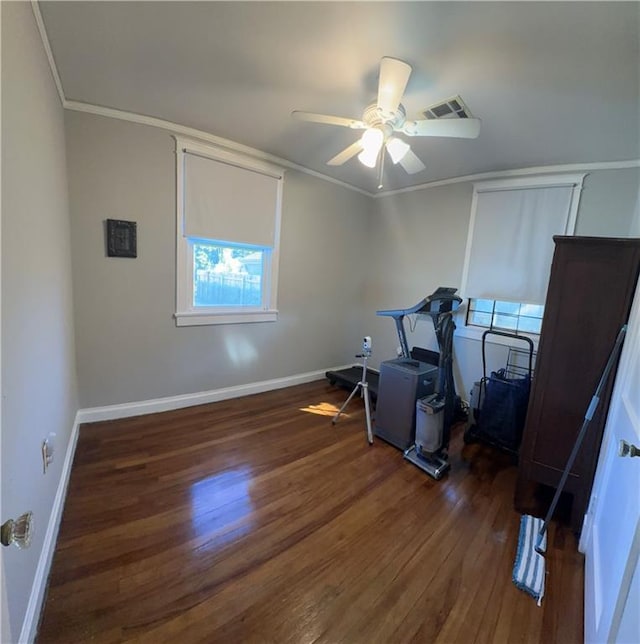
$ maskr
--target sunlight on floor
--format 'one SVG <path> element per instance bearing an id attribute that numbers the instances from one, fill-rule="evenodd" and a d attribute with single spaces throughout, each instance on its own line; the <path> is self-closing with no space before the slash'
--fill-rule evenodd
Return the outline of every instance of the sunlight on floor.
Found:
<path id="1" fill-rule="evenodd" d="M 445 485 L 443 490 L 444 496 L 450 503 L 451 506 L 458 504 L 462 498 L 457 488 L 451 485 Z"/>
<path id="2" fill-rule="evenodd" d="M 253 477 L 251 469 L 247 467 L 238 467 L 206 478 L 192 485 L 190 490 L 191 498 L 191 520 L 196 536 L 208 538 L 206 543 L 200 549 L 208 550 L 218 548 L 248 533 L 252 527 L 252 521 L 247 519 L 254 512 L 254 506 L 250 493 Z"/>
<path id="3" fill-rule="evenodd" d="M 316 405 L 309 405 L 308 407 L 300 408 L 300 412 L 301 411 L 318 415 L 325 416 L 334 416 L 339 410 L 338 406 L 324 402 L 323 402 Z"/>

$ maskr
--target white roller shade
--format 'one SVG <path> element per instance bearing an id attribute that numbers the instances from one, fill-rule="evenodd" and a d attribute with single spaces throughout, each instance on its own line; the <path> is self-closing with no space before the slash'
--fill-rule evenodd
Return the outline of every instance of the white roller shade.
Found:
<path id="1" fill-rule="evenodd" d="M 193 154 L 184 153 L 184 225 L 183 232 L 184 236 L 224 241 L 241 244 L 269 247 L 274 246 L 279 182 L 280 178 L 220 161 Z"/>
<path id="2" fill-rule="evenodd" d="M 481 191 L 476 192 L 476 208 L 470 227 L 462 291 L 466 297 L 538 304 L 544 304 L 554 249 L 553 235 L 572 234 L 567 229 L 572 201 L 574 185 L 509 190 Z"/>

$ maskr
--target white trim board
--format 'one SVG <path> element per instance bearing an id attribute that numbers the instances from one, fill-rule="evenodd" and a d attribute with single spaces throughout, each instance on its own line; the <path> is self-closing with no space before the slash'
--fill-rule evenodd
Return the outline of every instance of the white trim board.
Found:
<path id="1" fill-rule="evenodd" d="M 348 368 L 351 364 L 284 377 L 194 393 L 99 407 L 80 409 L 78 413 L 78 423 L 85 423 L 111 420 L 167 411 L 215 402 L 297 385 L 323 379 L 327 371 Z"/>
<path id="2" fill-rule="evenodd" d="M 154 127 L 168 131 L 173 134 L 182 135 L 209 142 L 232 151 L 239 152 L 258 159 L 275 163 L 301 172 L 371 197 L 371 193 L 334 178 L 312 170 L 287 160 L 209 133 L 158 118 L 78 101 L 70 100 L 66 98 L 59 73 L 55 61 L 39 6 L 38 0 L 31 0 L 31 5 L 53 78 L 64 109 L 92 114 Z"/>
<path id="3" fill-rule="evenodd" d="M 61 79 L 59 75 L 46 30 L 38 2 L 37 0 L 31 0 L 31 5 L 37 26 L 49 64 L 53 79 L 57 89 L 58 95 L 63 106 L 64 107 L 66 100 L 63 89 Z"/>
<path id="4" fill-rule="evenodd" d="M 36 636 L 55 548 L 81 424 L 89 422 L 103 421 L 171 410 L 219 401 L 287 387 L 323 379 L 326 371 L 343 369 L 353 366 L 350 364 L 291 376 L 202 392 L 110 406 L 82 409 L 77 412 L 67 448 L 65 458 L 36 571 L 20 635 L 18 642 L 33 642 Z"/>
<path id="5" fill-rule="evenodd" d="M 378 193 L 371 196 L 378 198 L 390 196 L 459 183 L 482 181 L 495 179 L 497 180 L 520 177 L 561 173 L 578 172 L 587 174 L 591 171 L 640 168 L 640 159 L 627 160 L 562 164 L 497 171 L 492 171 L 434 181 L 410 187 Z"/>
<path id="6" fill-rule="evenodd" d="M 33 642 L 35 638 L 43 605 L 50 570 L 55 548 L 72 466 L 79 433 L 79 412 L 75 419 L 67 447 L 66 453 L 57 489 L 35 575 L 20 635 L 18 642 Z"/>
<path id="7" fill-rule="evenodd" d="M 373 194 L 347 183 L 297 164 L 288 160 L 236 142 L 199 130 L 154 117 L 137 114 L 121 110 L 94 105 L 77 101 L 70 101 L 65 99 L 63 106 L 67 110 L 82 112 L 149 126 L 165 130 L 174 135 L 181 135 L 207 142 L 234 152 L 239 152 L 248 156 L 289 168 L 362 194 L 372 198 Z"/>
<path id="8" fill-rule="evenodd" d="M 401 189 L 372 193 L 287 160 L 206 132 L 167 121 L 157 118 L 65 99 L 63 106 L 67 109 L 126 121 L 163 129 L 175 135 L 181 135 L 204 141 L 266 161 L 296 170 L 322 180 L 332 183 L 375 199 L 410 192 L 447 185 L 484 180 L 498 179 L 556 173 L 640 168 L 640 159 L 542 166 L 498 171 L 491 171 L 439 180 Z"/>
<path id="9" fill-rule="evenodd" d="M 158 118 L 73 100 L 68 100 L 65 95 L 46 31 L 37 0 L 31 0 L 32 8 L 57 89 L 64 108 L 73 111 L 83 112 L 158 128 L 172 133 L 206 141 L 222 147 L 281 165 L 373 198 L 378 198 L 446 185 L 480 180 L 562 172 L 586 172 L 596 170 L 607 170 L 633 168 L 640 168 L 640 159 L 542 166 L 509 170 L 493 171 L 433 181 L 402 189 L 373 193 L 284 159 L 209 133 Z"/>

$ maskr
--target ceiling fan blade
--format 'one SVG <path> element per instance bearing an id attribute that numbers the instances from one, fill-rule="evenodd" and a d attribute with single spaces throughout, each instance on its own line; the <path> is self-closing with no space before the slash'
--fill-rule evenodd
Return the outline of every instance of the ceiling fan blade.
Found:
<path id="1" fill-rule="evenodd" d="M 400 60 L 389 57 L 382 57 L 380 66 L 377 107 L 384 114 L 392 114 L 396 112 L 400 103 L 413 67 L 408 64 Z"/>
<path id="2" fill-rule="evenodd" d="M 427 168 L 423 163 L 415 154 L 412 150 L 408 150 L 404 156 L 399 160 L 399 163 L 404 169 L 408 174 L 415 174 Z"/>
<path id="3" fill-rule="evenodd" d="M 291 115 L 294 119 L 302 121 L 319 123 L 321 124 L 334 125 L 356 129 L 363 129 L 366 127 L 364 123 L 356 119 L 329 115 L 320 114 L 302 111 L 293 111 Z"/>
<path id="4" fill-rule="evenodd" d="M 361 151 L 363 148 L 360 140 L 359 140 L 349 146 L 339 153 L 327 162 L 327 165 L 338 166 L 343 164 Z"/>
<path id="5" fill-rule="evenodd" d="M 446 137 L 469 138 L 478 138 L 481 123 L 480 119 L 472 118 L 444 118 L 442 119 L 429 119 L 405 122 L 402 131 L 409 136 L 433 136 Z"/>

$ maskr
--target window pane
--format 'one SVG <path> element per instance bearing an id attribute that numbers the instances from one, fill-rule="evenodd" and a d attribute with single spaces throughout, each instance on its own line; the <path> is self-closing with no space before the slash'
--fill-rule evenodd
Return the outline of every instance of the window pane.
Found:
<path id="1" fill-rule="evenodd" d="M 517 316 L 505 315 L 496 313 L 494 317 L 493 326 L 496 327 L 509 330 L 516 330 L 518 320 Z"/>
<path id="2" fill-rule="evenodd" d="M 491 313 L 493 310 L 494 302 L 493 300 L 479 299 L 471 299 L 471 310 L 486 312 Z"/>
<path id="3" fill-rule="evenodd" d="M 471 311 L 469 317 L 469 323 L 476 325 L 489 327 L 491 324 L 491 313 L 487 313 L 481 312 Z"/>
<path id="4" fill-rule="evenodd" d="M 514 315 L 518 315 L 520 309 L 520 305 L 519 303 L 500 301 L 495 301 L 495 309 L 496 313 L 501 313 Z"/>
<path id="5" fill-rule="evenodd" d="M 197 242 L 193 244 L 194 268 L 194 306 L 218 307 L 260 307 L 262 303 L 262 285 L 264 250 L 250 247 L 225 246 Z"/>
<path id="6" fill-rule="evenodd" d="M 519 331 L 530 333 L 540 333 L 542 320 L 535 318 L 521 317 L 519 321 Z"/>
<path id="7" fill-rule="evenodd" d="M 520 315 L 525 316 L 537 318 L 542 318 L 544 313 L 544 305 L 525 304 L 521 304 Z"/>

